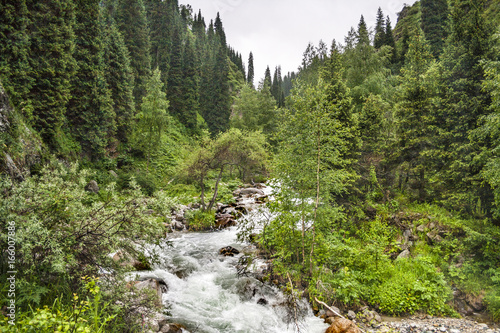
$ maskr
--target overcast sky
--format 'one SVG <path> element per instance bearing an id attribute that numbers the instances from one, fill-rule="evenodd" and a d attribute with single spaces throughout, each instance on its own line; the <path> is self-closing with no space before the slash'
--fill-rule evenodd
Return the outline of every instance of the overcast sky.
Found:
<path id="1" fill-rule="evenodd" d="M 179 4 L 190 4 L 196 14 L 200 8 L 208 26 L 211 19 L 215 19 L 217 12 L 220 12 L 228 43 L 237 51 L 241 53 L 246 67 L 249 53 L 253 51 L 255 72 L 255 85 L 264 75 L 266 66 L 270 66 L 272 75 L 276 66 L 281 65 L 283 75 L 290 71 L 296 71 L 302 60 L 302 56 L 309 42 L 317 46 L 320 38 L 330 47 L 333 38 L 343 44 L 345 36 L 352 26 L 356 27 L 362 14 L 370 28 L 374 28 L 377 10 L 381 6 L 385 16 L 390 15 L 393 29 L 397 20 L 397 14 L 402 8 L 404 3 L 411 5 L 416 0 L 274 0 L 180 0 Z"/>

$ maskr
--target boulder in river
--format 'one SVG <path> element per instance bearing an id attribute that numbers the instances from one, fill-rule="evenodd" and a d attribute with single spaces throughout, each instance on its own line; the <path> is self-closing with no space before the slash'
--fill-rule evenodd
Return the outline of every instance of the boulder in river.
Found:
<path id="1" fill-rule="evenodd" d="M 219 254 L 226 256 L 230 256 L 232 257 L 240 253 L 239 250 L 236 249 L 230 246 L 226 246 L 228 247 L 221 248 L 219 251 Z"/>
<path id="2" fill-rule="evenodd" d="M 225 228 L 236 225 L 236 222 L 231 214 L 217 214 L 216 217 L 216 227 L 220 229 L 223 228 Z"/>
<path id="3" fill-rule="evenodd" d="M 244 188 L 238 191 L 240 196 L 247 195 L 249 196 L 254 195 L 265 196 L 265 194 L 262 190 L 255 188 Z"/>
<path id="4" fill-rule="evenodd" d="M 347 319 L 338 317 L 331 325 L 326 331 L 325 333 L 360 333 L 360 331 L 358 327 L 357 327 L 355 323 Z"/>

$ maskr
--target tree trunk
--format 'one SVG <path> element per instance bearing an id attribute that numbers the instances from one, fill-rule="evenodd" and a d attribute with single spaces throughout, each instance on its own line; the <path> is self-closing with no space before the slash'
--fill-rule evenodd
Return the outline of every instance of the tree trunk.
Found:
<path id="1" fill-rule="evenodd" d="M 320 190 L 320 169 L 321 147 L 321 135 L 319 131 L 317 133 L 317 175 L 316 180 L 317 184 L 316 193 L 316 198 L 314 212 L 314 218 L 312 228 L 313 237 L 311 246 L 310 261 L 310 271 L 311 277 L 313 272 L 313 260 L 315 240 L 315 226 L 317 218 L 317 211 L 319 206 Z"/>
<path id="2" fill-rule="evenodd" d="M 203 212 L 204 211 L 206 210 L 206 206 L 204 200 L 204 191 L 205 193 L 204 186 L 204 176 L 201 176 L 200 180 L 201 192 L 200 199 Z"/>
<path id="3" fill-rule="evenodd" d="M 219 173 L 217 180 L 215 184 L 214 190 L 214 194 L 211 200 L 207 209 L 209 211 L 212 209 L 215 203 L 218 193 L 218 185 L 221 179 L 223 173 L 224 167 L 225 166 L 222 166 Z"/>

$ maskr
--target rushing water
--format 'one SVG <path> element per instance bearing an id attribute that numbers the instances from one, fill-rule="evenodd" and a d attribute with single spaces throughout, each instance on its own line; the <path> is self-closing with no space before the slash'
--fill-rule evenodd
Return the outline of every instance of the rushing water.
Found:
<path id="1" fill-rule="evenodd" d="M 170 240 L 172 246 L 164 249 L 160 254 L 161 262 L 154 271 L 141 273 L 141 277 L 155 277 L 164 280 L 168 286 L 168 292 L 163 295 L 163 302 L 172 322 L 183 324 L 190 332 L 216 333 L 242 333 L 273 332 L 277 333 L 296 332 L 295 324 L 288 322 L 284 296 L 276 287 L 264 284 L 253 278 L 247 277 L 237 278 L 235 266 L 239 256 L 231 257 L 224 257 L 218 254 L 219 249 L 226 246 L 232 246 L 240 250 L 246 245 L 236 242 L 236 227 L 221 231 L 206 233 L 184 233 Z M 314 316 L 307 302 L 302 301 L 300 307 L 305 315 L 300 324 L 301 332 L 323 333 L 328 326 Z"/>

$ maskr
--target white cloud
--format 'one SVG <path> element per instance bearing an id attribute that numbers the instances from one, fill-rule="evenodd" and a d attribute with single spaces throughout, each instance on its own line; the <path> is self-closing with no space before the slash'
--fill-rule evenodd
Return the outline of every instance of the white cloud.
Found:
<path id="1" fill-rule="evenodd" d="M 301 62 L 303 53 L 308 43 L 313 42 L 316 46 L 321 38 L 329 47 L 333 39 L 343 43 L 344 38 L 351 26 L 356 27 L 362 14 L 370 27 L 375 25 L 377 9 L 381 7 L 385 15 L 389 15 L 394 29 L 397 19 L 397 13 L 402 9 L 405 2 L 411 4 L 416 0 L 393 0 L 389 1 L 359 0 L 340 1 L 334 0 L 180 0 L 181 4 L 191 4 L 195 13 L 201 10 L 207 24 L 220 12 L 228 43 L 237 51 L 241 53 L 244 61 L 247 62 L 249 53 L 253 51 L 256 83 L 263 77 L 266 66 L 270 66 L 272 73 L 275 66 L 281 65 L 283 74 L 297 69 Z"/>

